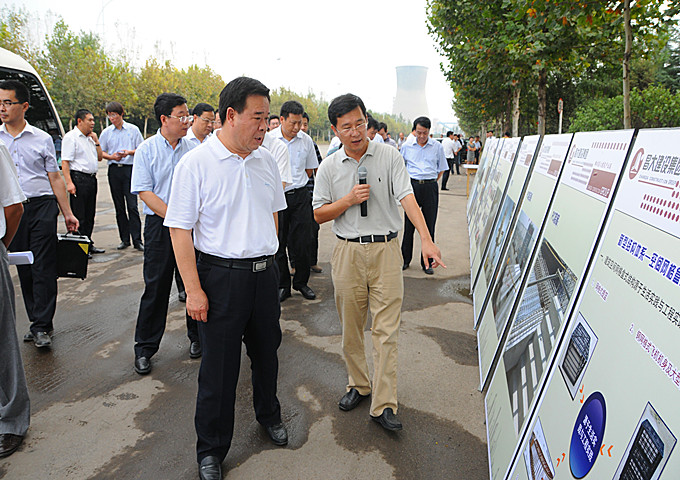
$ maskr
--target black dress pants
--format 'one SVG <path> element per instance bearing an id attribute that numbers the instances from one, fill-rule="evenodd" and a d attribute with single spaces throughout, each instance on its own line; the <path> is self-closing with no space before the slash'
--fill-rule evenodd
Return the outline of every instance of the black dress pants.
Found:
<path id="1" fill-rule="evenodd" d="M 438 209 L 438 185 L 435 179 L 424 184 L 412 179 L 411 182 L 416 200 L 421 209 L 429 232 L 434 242 L 435 234 L 435 226 Z M 402 244 L 402 254 L 405 265 L 411 262 L 413 251 L 413 236 L 416 229 L 409 219 L 407 215 L 404 215 L 405 223 Z M 419 255 L 421 267 L 426 268 L 421 255 Z"/>
<path id="2" fill-rule="evenodd" d="M 165 329 L 170 292 L 176 264 L 168 227 L 163 226 L 163 218 L 156 215 L 147 215 L 145 220 L 144 237 L 145 242 L 143 273 L 145 285 L 145 289 L 141 299 L 135 332 L 135 344 L 134 348 L 136 357 L 144 356 L 150 358 L 157 352 Z M 191 341 L 196 341 L 198 337 L 196 322 L 189 318 L 187 320 L 188 336 Z"/>
<path id="3" fill-rule="evenodd" d="M 142 243 L 140 215 L 138 209 L 138 202 L 137 195 L 131 193 L 130 189 L 131 185 L 131 181 L 132 165 L 121 165 L 117 163 L 112 163 L 108 169 L 108 180 L 116 215 L 116 220 L 121 241 L 129 244 L 132 240 L 132 244 L 137 245 Z"/>
<path id="4" fill-rule="evenodd" d="M 310 273 L 310 246 L 311 228 L 313 217 L 310 191 L 305 187 L 286 192 L 287 209 L 279 212 L 279 230 L 278 234 L 279 248 L 276 254 L 276 259 L 280 274 L 279 288 L 290 290 L 291 286 L 291 281 L 286 247 L 295 261 L 295 272 L 292 283 L 293 288 L 297 289 L 308 284 Z"/>
<path id="5" fill-rule="evenodd" d="M 454 158 L 447 158 L 446 160 L 448 165 L 448 169 L 443 173 L 442 182 L 442 188 L 446 188 L 447 183 L 450 175 L 451 174 L 454 162 Z"/>
<path id="6" fill-rule="evenodd" d="M 56 199 L 52 194 L 44 197 L 33 198 L 24 204 L 24 212 L 14 238 L 10 245 L 9 251 L 32 251 L 34 255 L 34 263 L 30 265 L 18 265 L 17 269 L 27 315 L 31 323 L 30 329 L 34 334 L 38 332 L 50 332 L 54 329 L 53 324 L 53 318 L 56 310 L 57 292 L 57 218 L 59 211 Z"/>
<path id="7" fill-rule="evenodd" d="M 96 176 L 71 170 L 71 178 L 76 188 L 76 195 L 70 195 L 70 205 L 73 213 L 79 221 L 79 232 L 92 240 L 92 235 L 94 224 L 96 209 L 96 199 L 98 188 Z"/>
<path id="8" fill-rule="evenodd" d="M 199 258 L 197 265 L 200 282 L 209 302 L 207 322 L 199 322 L 199 332 L 203 353 L 199 373 L 195 420 L 197 436 L 197 459 L 199 463 L 207 456 L 216 456 L 222 461 L 226 456 L 231 444 L 234 426 L 234 409 L 241 357 L 241 342 L 245 344 L 247 354 L 251 361 L 253 393 L 253 403 L 257 421 L 264 426 L 272 426 L 281 422 L 280 406 L 277 396 L 278 359 L 277 352 L 282 336 L 279 323 L 280 311 L 278 292 L 279 275 L 276 264 L 261 272 L 229 268 L 210 264 Z"/>

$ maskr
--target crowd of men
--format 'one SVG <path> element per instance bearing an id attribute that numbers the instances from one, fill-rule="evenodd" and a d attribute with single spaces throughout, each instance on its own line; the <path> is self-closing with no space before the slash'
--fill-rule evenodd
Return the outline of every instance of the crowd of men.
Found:
<path id="1" fill-rule="evenodd" d="M 428 276 L 442 263 L 439 249 L 434 242 L 440 178 L 443 191 L 454 166 L 460 166 L 464 142 L 450 131 L 442 144 L 430 137 L 431 122 L 426 116 L 415 119 L 411 134 L 392 140 L 386 124 L 371 118 L 361 98 L 348 93 L 332 100 L 327 113 L 335 136 L 325 160 L 307 131 L 310 118 L 298 101 L 285 101 L 277 115 L 270 115 L 269 89 L 256 79 L 240 77 L 226 84 L 220 95 L 218 109 L 201 102 L 190 111 L 185 98 L 175 93 L 161 93 L 153 105 L 160 129 L 145 141 L 137 127 L 125 121 L 124 106 L 114 101 L 105 106 L 111 124 L 96 136 L 92 112 L 82 109 L 75 113 L 76 126 L 62 141 L 62 179 L 51 136 L 25 122 L 30 93 L 19 80 L 0 81 L 0 198 L 5 214 L 0 216 L 0 288 L 4 299 L 14 299 L 6 251 L 33 251 L 34 264 L 16 266 L 30 329 L 23 339 L 39 348 L 50 348 L 57 295 L 57 219 L 60 210 L 68 231 L 86 235 L 94 242 L 98 163 L 105 160 L 120 240 L 119 251 L 130 247 L 143 252 L 143 287 L 134 334 L 134 370 L 141 375 L 148 374 L 164 333 L 173 278 L 185 303 L 190 358 L 201 358 L 195 414 L 199 476 L 204 479 L 221 479 L 221 465 L 230 447 L 234 426 L 234 403 L 243 343 L 251 360 L 255 416 L 275 445 L 287 445 L 288 436 L 277 395 L 280 305 L 296 290 L 308 301 L 317 298 L 309 284 L 311 272 L 322 272 L 317 259 L 319 224 L 331 221 L 337 240 L 331 263 L 336 305 L 343 332 L 342 342 L 348 382 L 338 408 L 348 412 L 370 396 L 370 417 L 389 431 L 403 429 L 397 414 L 397 344 L 404 290 L 402 271 L 411 265 L 415 230 L 421 238 L 420 265 Z M 19 447 L 29 426 L 29 401 L 15 327 L 15 305 L 3 300 L 0 310 L 0 391 L 0 456 L 8 456 Z M 373 376 L 368 372 L 364 335 L 369 307 L 372 314 Z M 479 149 L 472 138 L 466 147 L 468 157 Z M 142 230 L 137 198 L 143 200 L 144 226 Z M 403 225 L 404 231 L 401 247 L 395 239 Z M 90 255 L 105 252 L 91 244 Z"/>

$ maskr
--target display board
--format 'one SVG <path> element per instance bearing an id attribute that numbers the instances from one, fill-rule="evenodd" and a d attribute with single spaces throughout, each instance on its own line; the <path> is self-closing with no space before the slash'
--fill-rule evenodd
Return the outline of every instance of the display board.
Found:
<path id="1" fill-rule="evenodd" d="M 477 333 L 480 370 L 480 389 L 485 385 L 501 343 L 506 333 L 509 320 L 519 299 L 526 280 L 528 269 L 533 257 L 537 241 L 542 232 L 546 216 L 574 134 L 544 135 L 536 160 L 536 165 L 528 181 L 524 200 L 522 204 L 505 253 L 499 265 L 499 272 L 487 296 L 486 304 L 482 310 Z"/>
<path id="2" fill-rule="evenodd" d="M 499 259 L 504 251 L 511 230 L 514 225 L 518 209 L 524 196 L 526 181 L 534 165 L 535 155 L 541 136 L 526 136 L 522 141 L 515 165 L 509 180 L 507 191 L 497 213 L 496 217 L 485 252 L 476 257 L 477 261 L 471 267 L 471 281 L 473 297 L 474 316 L 475 320 L 479 318 L 485 297 L 497 268 Z M 477 327 L 476 321 L 473 327 Z"/>
<path id="3" fill-rule="evenodd" d="M 598 479 L 680 479 L 680 458 L 676 446 L 680 428 L 680 349 L 680 132 L 679 128 L 639 131 L 622 176 L 608 225 L 571 318 L 546 386 L 541 394 L 519 454 L 515 458 L 511 478 Z"/>
<path id="4" fill-rule="evenodd" d="M 489 187 L 489 180 L 492 178 L 497 166 L 498 158 L 496 154 L 498 146 L 503 140 L 493 137 L 487 140 L 485 148 L 481 156 L 479 166 L 473 180 L 473 184 L 469 198 L 467 207 L 468 217 L 468 228 L 470 228 L 470 223 L 475 216 L 480 205 L 479 199 L 483 197 L 485 192 Z"/>
<path id="5" fill-rule="evenodd" d="M 529 276 L 518 307 L 511 318 L 509 333 L 505 341 L 485 399 L 488 438 L 496 438 L 493 455 L 489 452 L 491 478 L 502 478 L 515 455 L 519 440 L 523 436 L 528 418 L 535 405 L 536 397 L 546 379 L 547 367 L 551 364 L 566 324 L 565 320 L 572 308 L 604 223 L 633 135 L 633 130 L 620 131 L 577 133 L 572 141 L 562 175 L 556 189 L 550 213 L 529 271 Z"/>
<path id="6" fill-rule="evenodd" d="M 497 166 L 489 181 L 489 187 L 479 200 L 480 204 L 476 217 L 472 219 L 470 226 L 470 256 L 472 260 L 471 265 L 480 264 L 476 258 L 482 256 L 488 243 L 490 233 L 495 221 L 502 201 L 507 192 L 508 183 L 517 158 L 518 148 L 521 142 L 520 138 L 501 139 L 502 144 L 498 147 L 498 155 Z"/>

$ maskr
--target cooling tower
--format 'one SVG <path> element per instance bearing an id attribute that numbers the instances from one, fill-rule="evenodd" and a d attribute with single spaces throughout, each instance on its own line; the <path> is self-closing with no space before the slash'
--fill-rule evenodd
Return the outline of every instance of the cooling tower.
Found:
<path id="1" fill-rule="evenodd" d="M 393 107 L 393 114 L 402 116 L 411 121 L 420 116 L 428 116 L 428 106 L 425 91 L 428 68 L 423 66 L 396 66 L 397 82 L 397 90 Z"/>

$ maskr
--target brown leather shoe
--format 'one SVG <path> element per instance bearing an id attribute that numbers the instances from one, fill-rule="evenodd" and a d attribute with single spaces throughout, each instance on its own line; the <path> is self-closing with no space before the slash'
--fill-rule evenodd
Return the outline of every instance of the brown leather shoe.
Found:
<path id="1" fill-rule="evenodd" d="M 22 436 L 6 433 L 4 434 L 0 434 L 0 458 L 6 457 L 10 455 L 15 452 L 22 443 L 24 437 Z"/>

